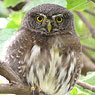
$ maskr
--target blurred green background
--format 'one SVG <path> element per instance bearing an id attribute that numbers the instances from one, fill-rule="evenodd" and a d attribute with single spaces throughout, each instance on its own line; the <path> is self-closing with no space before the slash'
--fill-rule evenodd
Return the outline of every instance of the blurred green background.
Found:
<path id="1" fill-rule="evenodd" d="M 95 3 L 89 0 L 26 0 L 28 1 L 22 0 L 0 0 L 0 58 L 2 58 L 3 53 L 2 55 L 3 48 L 6 43 L 6 41 L 10 39 L 13 34 L 19 29 L 21 22 L 21 21 L 24 16 L 26 11 L 27 11 L 33 7 L 40 4 L 46 3 L 57 4 L 62 6 L 66 8 L 71 11 L 74 15 L 75 24 L 76 32 L 79 34 L 81 43 L 85 45 L 91 46 L 91 47 L 95 48 L 95 40 L 92 36 L 88 29 L 83 22 L 75 12 L 75 11 L 79 11 L 83 13 L 83 14 L 91 24 L 93 28 L 94 27 L 95 29 L 95 15 L 94 16 L 86 12 L 85 11 L 85 10 L 89 10 L 95 14 L 95 7 Z M 72 91 L 70 95 L 95 95 L 95 93 L 88 90 L 86 90 L 81 87 L 77 85 L 76 85 L 74 89 Z M 88 76 L 81 76 L 80 80 L 88 83 L 92 85 L 95 85 L 95 72 L 90 72 L 86 75 Z M 95 50 L 94 52 L 90 51 L 91 55 L 95 58 Z M 0 83 L 4 82 L 6 81 L 1 80 L 1 77 L 0 79 Z"/>

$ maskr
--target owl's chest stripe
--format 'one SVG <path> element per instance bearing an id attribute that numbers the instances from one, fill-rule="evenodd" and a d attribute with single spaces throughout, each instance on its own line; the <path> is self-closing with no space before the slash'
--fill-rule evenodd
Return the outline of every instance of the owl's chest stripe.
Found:
<path id="1" fill-rule="evenodd" d="M 28 75 L 27 76 L 27 80 L 29 84 L 34 85 L 35 85 L 41 88 L 45 93 L 50 94 L 58 95 L 62 95 L 66 93 L 70 87 L 70 83 L 69 83 L 71 78 L 72 77 L 70 77 L 74 70 L 74 68 L 76 64 L 76 57 L 74 57 L 75 53 L 76 52 L 72 52 L 68 54 L 66 60 L 67 58 L 65 65 L 66 63 L 66 66 L 62 65 L 63 63 L 62 61 L 63 55 L 61 56 L 60 57 L 58 49 L 53 47 L 54 48 L 51 48 L 49 52 L 50 52 L 50 57 L 51 55 L 50 59 L 45 57 L 47 57 L 47 52 L 44 52 L 43 55 L 40 54 L 42 54 L 40 50 L 40 47 L 36 46 L 34 46 L 31 51 L 31 55 L 30 60 L 28 64 L 31 64 L 31 67 Z M 47 70 L 47 74 L 46 72 L 46 68 L 48 68 Z M 42 56 L 41 58 L 40 56 L 41 56 Z M 39 60 L 39 56 L 40 58 Z"/>

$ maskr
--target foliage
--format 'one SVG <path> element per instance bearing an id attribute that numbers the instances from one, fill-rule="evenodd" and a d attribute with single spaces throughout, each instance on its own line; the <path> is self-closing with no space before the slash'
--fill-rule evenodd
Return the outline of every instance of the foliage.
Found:
<path id="1" fill-rule="evenodd" d="M 81 10 L 85 8 L 83 7 L 87 7 L 87 5 L 88 1 L 86 0 L 78 0 L 80 1 L 74 0 L 67 0 L 67 9 L 72 9 Z"/>
<path id="2" fill-rule="evenodd" d="M 4 7 L 2 2 L 0 0 L 0 17 L 7 17 L 9 12 L 7 11 L 9 10 Z"/>
<path id="3" fill-rule="evenodd" d="M 38 3 L 38 0 L 33 0 L 35 1 L 30 2 L 24 6 L 23 11 L 26 11 L 30 9 L 35 6 L 40 5 L 38 4 L 48 3 L 57 4 L 61 5 L 65 7 L 67 6 L 67 4 L 66 0 L 40 0 Z"/>
<path id="4" fill-rule="evenodd" d="M 22 1 L 25 1 L 23 0 L 4 0 L 4 6 L 7 7 L 11 6 L 14 7 L 14 6 Z"/>
<path id="5" fill-rule="evenodd" d="M 39 4 L 46 3 L 52 3 L 61 5 L 72 11 L 75 17 L 75 25 L 77 33 L 80 35 L 80 39 L 82 44 L 91 45 L 93 47 L 95 47 L 95 41 L 91 36 L 91 35 L 87 29 L 84 24 L 74 12 L 73 10 L 81 10 L 81 11 L 85 9 L 86 8 L 90 9 L 90 8 L 95 10 L 95 3 L 94 5 L 91 1 L 85 0 L 32 0 L 32 1 L 26 4 L 21 11 L 17 12 L 12 12 L 9 16 L 9 21 L 5 29 L 2 29 L 0 32 L 0 54 L 2 51 L 2 49 L 4 44 L 6 40 L 10 39 L 10 38 L 19 27 L 20 27 L 21 21 L 22 20 L 24 16 L 24 12 L 28 11 L 31 8 Z M 81 87 L 77 85 L 75 87 L 70 94 L 71 95 L 95 95 L 95 93 L 92 92 L 88 90 L 85 90 Z M 95 85 L 95 73 L 87 73 L 89 74 L 85 77 L 81 76 L 80 80 L 88 83 L 92 85 Z M 16 5 L 18 3 L 22 1 L 25 1 L 23 0 L 4 0 L 4 5 L 5 7 L 12 6 L 12 7 Z M 95 25 L 95 18 L 83 12 L 92 24 Z M 92 53 L 94 57 L 95 55 L 95 53 L 93 52 Z M 1 58 L 1 54 L 0 55 Z"/>
<path id="6" fill-rule="evenodd" d="M 6 28 L 17 28 L 18 29 L 20 27 L 21 21 L 24 16 L 25 15 L 21 12 L 15 12 L 10 15 L 10 20 L 7 25 Z"/>

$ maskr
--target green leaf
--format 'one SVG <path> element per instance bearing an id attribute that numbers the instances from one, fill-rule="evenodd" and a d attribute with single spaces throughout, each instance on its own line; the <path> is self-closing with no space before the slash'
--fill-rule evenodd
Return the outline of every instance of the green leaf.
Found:
<path id="1" fill-rule="evenodd" d="M 17 4 L 25 0 L 4 0 L 4 6 L 7 7 L 12 6 L 13 7 Z"/>
<path id="2" fill-rule="evenodd" d="M 20 12 L 14 12 L 14 13 L 10 15 L 10 21 L 8 23 L 6 28 L 19 28 L 21 23 L 21 21 L 24 16 L 24 14 Z"/>
<path id="3" fill-rule="evenodd" d="M 95 41 L 94 38 L 93 39 L 91 34 L 83 22 L 82 22 L 82 20 L 80 20 L 79 16 L 75 12 L 72 13 L 74 14 L 74 18 L 75 18 L 75 27 L 76 27 L 76 31 L 80 35 L 80 40 L 82 44 L 88 45 L 88 46 L 95 47 Z M 95 25 L 95 17 L 88 14 L 84 12 L 83 13 L 86 17 L 89 20 L 93 26 Z M 92 9 L 92 7 L 93 7 L 93 10 L 92 11 L 95 10 L 95 9 L 94 9 L 95 7 L 93 7 L 93 6 L 95 6 L 95 4 L 93 5 L 93 3 L 90 2 L 89 5 L 90 5 L 90 9 Z M 89 52 L 94 56 L 95 56 L 95 52 L 92 51 Z M 88 8 L 89 6 L 87 8 Z M 91 5 L 92 5 L 92 6 Z"/>
<path id="4" fill-rule="evenodd" d="M 28 3 L 23 7 L 23 11 L 27 11 L 31 9 L 31 8 L 41 4 L 49 3 L 50 4 L 57 4 L 62 6 L 65 7 L 67 6 L 67 4 L 66 0 L 33 0 L 33 1 Z"/>
<path id="5" fill-rule="evenodd" d="M 74 9 L 78 11 L 83 11 L 83 10 L 88 8 L 89 10 L 90 8 L 93 3 L 88 1 L 89 2 L 85 2 L 81 4 L 80 5 L 75 7 Z"/>
<path id="6" fill-rule="evenodd" d="M 81 93 L 79 94 L 77 95 L 86 95 L 88 94 Z"/>
<path id="7" fill-rule="evenodd" d="M 80 7 L 81 5 L 87 2 L 87 0 L 67 0 L 67 9 L 70 9 L 68 10 Z"/>
<path id="8" fill-rule="evenodd" d="M 25 15 L 21 12 L 14 12 L 14 13 L 10 15 L 10 17 L 16 24 L 20 25 L 21 23 L 21 21 L 24 16 Z"/>
<path id="9" fill-rule="evenodd" d="M 80 80 L 87 83 L 91 85 L 95 85 L 95 72 L 89 72 L 86 76 L 82 76 L 81 75 Z M 76 86 L 78 90 L 78 95 L 95 95 L 95 92 L 93 92 L 89 90 L 85 89 L 78 85 L 76 85 Z"/>
<path id="10" fill-rule="evenodd" d="M 14 21 L 9 21 L 6 27 L 7 28 L 19 28 L 19 24 L 18 26 Z"/>
<path id="11" fill-rule="evenodd" d="M 78 92 L 77 88 L 73 88 L 73 89 L 70 94 L 71 95 L 77 95 L 78 93 Z"/>

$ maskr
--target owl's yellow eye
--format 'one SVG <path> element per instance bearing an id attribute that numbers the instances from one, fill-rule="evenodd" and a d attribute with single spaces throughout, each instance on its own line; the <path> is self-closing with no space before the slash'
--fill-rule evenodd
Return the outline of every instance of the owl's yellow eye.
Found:
<path id="1" fill-rule="evenodd" d="M 61 17 L 57 17 L 56 20 L 59 24 L 60 23 L 63 21 L 63 18 Z"/>
<path id="2" fill-rule="evenodd" d="M 37 16 L 37 20 L 38 22 L 42 22 L 43 20 L 43 16 Z"/>

